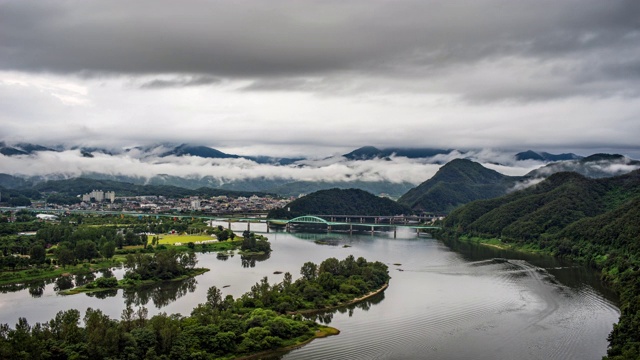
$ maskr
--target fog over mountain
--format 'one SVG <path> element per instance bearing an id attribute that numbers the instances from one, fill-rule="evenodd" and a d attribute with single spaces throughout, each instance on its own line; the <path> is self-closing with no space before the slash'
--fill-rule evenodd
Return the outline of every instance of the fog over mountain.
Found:
<path id="1" fill-rule="evenodd" d="M 282 179 L 294 181 L 348 182 L 353 181 L 375 182 L 379 181 L 418 184 L 429 178 L 444 164 L 455 158 L 468 158 L 481 163 L 488 167 L 509 175 L 522 175 L 544 164 L 537 161 L 516 161 L 513 154 L 490 150 L 452 151 L 448 153 L 425 158 L 410 158 L 392 155 L 387 157 L 364 160 L 351 160 L 339 155 L 322 158 L 312 158 L 299 160 L 287 165 L 259 163 L 251 159 L 227 155 L 223 158 L 207 158 L 198 156 L 170 154 L 172 147 L 162 145 L 155 147 L 129 149 L 112 154 L 98 149 L 89 153 L 81 148 L 53 151 L 39 151 L 26 155 L 0 155 L 0 165 L 3 173 L 24 176 L 63 177 L 75 177 L 93 173 L 148 178 L 158 175 L 167 175 L 188 178 L 212 177 L 219 180 L 220 184 L 249 179 Z"/>

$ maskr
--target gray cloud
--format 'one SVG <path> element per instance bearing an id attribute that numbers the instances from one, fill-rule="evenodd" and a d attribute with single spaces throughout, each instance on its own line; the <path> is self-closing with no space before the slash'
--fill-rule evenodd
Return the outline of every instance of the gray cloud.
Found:
<path id="1" fill-rule="evenodd" d="M 221 82 L 221 79 L 211 76 L 204 75 L 200 76 L 181 76 L 168 79 L 157 79 L 146 81 L 138 86 L 142 89 L 154 89 L 175 88 L 179 88 L 193 86 L 200 86 L 217 84 Z"/>
<path id="2" fill-rule="evenodd" d="M 300 89 L 313 91 L 318 88 L 308 81 L 290 80 L 303 77 L 332 77 L 332 87 L 362 90 L 353 84 L 354 78 L 371 77 L 381 80 L 373 90 L 378 91 L 392 86 L 387 80 L 406 79 L 405 87 L 425 92 L 446 92 L 458 94 L 472 101 L 518 100 L 537 101 L 569 96 L 613 96 L 621 94 L 637 96 L 637 63 L 619 66 L 619 58 L 637 59 L 640 51 L 639 21 L 640 3 L 634 0 L 609 1 L 591 0 L 552 1 L 479 0 L 471 2 L 458 0 L 444 2 L 409 0 L 393 2 L 365 0 L 346 2 L 276 0 L 272 1 L 195 1 L 188 5 L 168 0 L 147 0 L 123 3 L 108 1 L 86 2 L 52 2 L 9 0 L 0 4 L 1 69 L 10 70 L 94 74 L 208 74 L 212 76 L 260 80 L 246 89 Z M 202 85 L 186 81 L 158 80 L 152 87 Z M 491 64 L 506 65 L 497 73 L 491 71 Z M 492 77 L 497 86 L 491 86 L 484 76 Z M 446 80 L 455 73 L 458 79 Z"/>

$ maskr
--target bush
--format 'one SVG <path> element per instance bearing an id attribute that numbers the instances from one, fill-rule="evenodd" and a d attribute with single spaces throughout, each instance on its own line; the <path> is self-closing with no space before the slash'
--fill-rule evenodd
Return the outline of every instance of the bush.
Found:
<path id="1" fill-rule="evenodd" d="M 107 278 L 103 277 L 98 279 L 95 282 L 96 286 L 100 288 L 114 288 L 118 286 L 118 282 L 116 278 L 114 277 L 109 277 Z"/>

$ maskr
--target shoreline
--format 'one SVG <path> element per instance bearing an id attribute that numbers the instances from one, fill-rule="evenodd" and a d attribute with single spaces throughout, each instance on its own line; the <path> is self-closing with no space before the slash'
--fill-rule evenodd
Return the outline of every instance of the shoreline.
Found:
<path id="1" fill-rule="evenodd" d="M 310 343 L 314 340 L 331 336 L 335 336 L 341 334 L 339 329 L 327 326 L 320 326 L 318 330 L 316 330 L 313 336 L 303 341 L 284 347 L 252 354 L 248 355 L 244 355 L 240 357 L 234 358 L 232 359 L 237 360 L 247 360 L 258 359 L 263 356 L 287 352 L 298 349 Z"/>
<path id="2" fill-rule="evenodd" d="M 360 297 L 356 298 L 344 303 L 341 303 L 337 305 L 325 308 L 319 309 L 308 309 L 290 312 L 285 313 L 288 315 L 292 315 L 301 314 L 299 315 L 309 314 L 326 311 L 334 310 L 339 308 L 356 304 L 374 296 L 384 291 L 388 288 L 389 284 L 387 281 L 382 287 L 378 289 L 368 293 Z"/>
<path id="3" fill-rule="evenodd" d="M 68 296 L 74 295 L 82 293 L 94 293 L 104 291 L 112 290 L 137 288 L 142 287 L 169 282 L 174 282 L 181 281 L 198 276 L 211 270 L 207 268 L 197 268 L 188 274 L 182 275 L 178 277 L 172 279 L 164 280 L 144 280 L 137 282 L 133 284 L 122 285 L 118 284 L 119 285 L 115 287 L 105 288 L 86 288 L 86 286 L 77 287 L 72 289 L 65 290 L 58 292 L 59 295 L 63 295 Z"/>

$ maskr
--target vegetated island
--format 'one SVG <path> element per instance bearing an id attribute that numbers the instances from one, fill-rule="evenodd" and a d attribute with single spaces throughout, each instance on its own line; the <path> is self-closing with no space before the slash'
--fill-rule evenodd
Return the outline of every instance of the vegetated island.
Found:
<path id="1" fill-rule="evenodd" d="M 640 169 L 624 175 L 610 178 L 590 179 L 576 173 L 556 173 L 538 184 L 502 197 L 470 203 L 453 211 L 443 222 L 444 228 L 437 236 L 473 241 L 497 246 L 544 253 L 581 262 L 601 271 L 603 281 L 620 294 L 620 319 L 609 336 L 607 359 L 637 359 L 640 355 L 640 223 Z"/>
<path id="2" fill-rule="evenodd" d="M 0 341 L 0 358 L 44 358 L 48 357 L 69 358 L 196 359 L 214 359 L 251 358 L 254 354 L 264 355 L 268 352 L 277 352 L 298 347 L 316 338 L 338 334 L 338 330 L 305 319 L 299 312 L 309 310 L 322 310 L 364 299 L 386 288 L 390 278 L 387 265 L 349 256 L 343 260 L 327 259 L 319 265 L 307 261 L 300 270 L 301 277 L 294 281 L 291 274 L 286 272 L 281 283 L 270 285 L 266 276 L 249 291 L 235 300 L 230 294 L 223 298 L 220 290 L 214 286 L 208 289 L 205 302 L 194 308 L 189 316 L 159 314 L 149 318 L 144 307 L 134 310 L 129 306 L 123 311 L 120 320 L 112 319 L 100 311 L 89 308 L 82 320 L 85 326 L 80 326 L 80 312 L 74 309 L 59 312 L 53 320 L 31 326 L 25 318 L 20 318 L 14 329 L 1 324 Z"/>
<path id="3" fill-rule="evenodd" d="M 179 281 L 202 274 L 210 270 L 206 268 L 195 268 L 197 257 L 193 251 L 181 252 L 173 247 L 162 251 L 157 251 L 154 255 L 141 253 L 127 254 L 123 265 L 127 271 L 123 279 L 118 281 L 114 277 L 100 278 L 85 285 L 60 292 L 63 295 L 71 295 L 81 293 L 105 291 L 117 288 L 132 288 L 144 286 L 166 281 Z M 264 254 L 271 251 L 270 243 L 262 236 L 246 231 L 244 231 L 241 247 L 241 255 Z"/>

